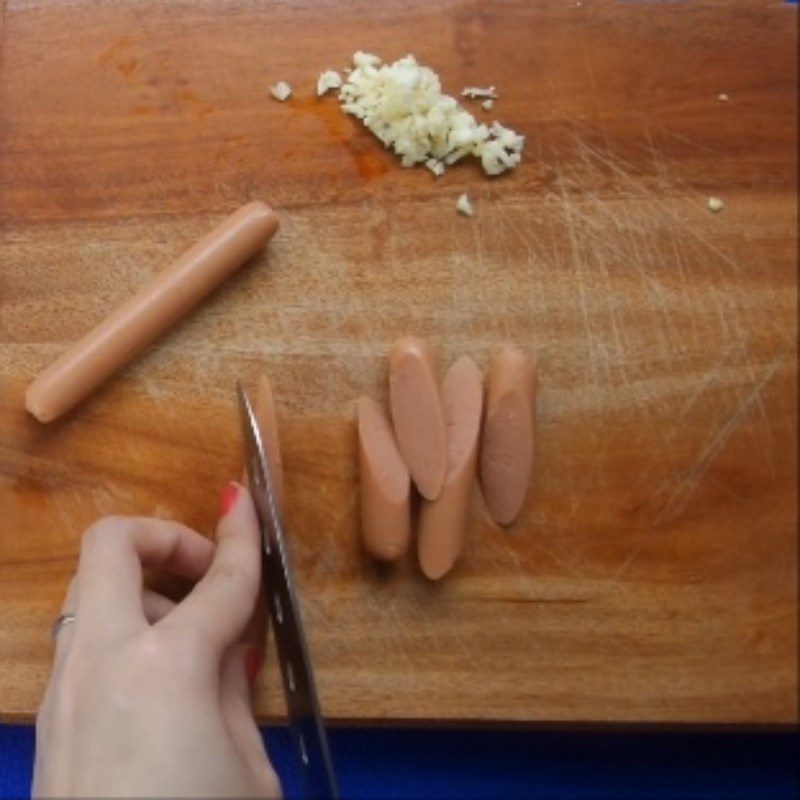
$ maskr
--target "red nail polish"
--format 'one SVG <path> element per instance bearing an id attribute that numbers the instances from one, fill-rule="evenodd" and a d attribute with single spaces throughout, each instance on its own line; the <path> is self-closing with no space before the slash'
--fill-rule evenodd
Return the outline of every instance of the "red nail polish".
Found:
<path id="1" fill-rule="evenodd" d="M 239 486 L 235 483 L 231 481 L 223 490 L 221 494 L 221 499 L 220 503 L 221 507 L 221 516 L 225 516 L 232 508 L 235 504 L 239 491 Z"/>
<path id="2" fill-rule="evenodd" d="M 262 659 L 260 654 L 255 646 L 251 646 L 246 650 L 245 657 L 245 669 L 248 680 L 252 686 L 254 683 L 262 665 Z"/>

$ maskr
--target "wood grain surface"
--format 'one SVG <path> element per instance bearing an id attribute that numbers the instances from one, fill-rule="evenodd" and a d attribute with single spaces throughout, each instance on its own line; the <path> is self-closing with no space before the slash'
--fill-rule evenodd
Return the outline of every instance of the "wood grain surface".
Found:
<path id="1" fill-rule="evenodd" d="M 131 513 L 174 517 L 210 534 L 222 485 L 241 470 L 233 383 L 270 371 L 281 423 L 292 547 L 325 712 L 333 720 L 482 720 L 786 724 L 797 720 L 796 313 L 796 6 L 777 2 L 650 3 L 501 1 L 173 2 L 10 0 L 1 7 L 0 145 L 0 717 L 25 720 L 35 713 L 50 667 L 49 627 L 58 610 L 86 525 L 102 514 Z M 518 524 L 506 532 L 493 526 L 477 494 L 464 557 L 442 585 L 427 584 L 411 560 L 381 573 L 361 554 L 357 540 L 354 402 L 360 393 L 386 398 L 385 353 L 402 333 L 429 337 L 445 365 L 467 352 L 485 366 L 491 349 L 507 339 L 535 350 L 541 363 L 536 469 L 530 498 Z M 44 427 L 23 413 L 23 389 L 41 368 L 229 211 L 255 197 L 275 204 L 283 227 L 266 252 L 61 423 Z M 494 83 L 502 93 L 493 115 L 528 136 L 523 164 L 515 173 L 492 181 L 465 163 L 438 180 L 422 169 L 404 170 L 354 121 L 312 95 L 321 69 L 344 66 L 357 48 L 393 59 L 411 51 L 441 74 L 446 91 Z M 274 662 L 270 662 L 257 687 L 257 711 L 267 720 L 283 711 Z M 266 88 L 282 78 L 296 89 L 293 101 L 277 104 Z M 462 190 L 475 199 L 473 220 L 454 213 Z M 706 209 L 710 195 L 725 200 L 721 214 Z"/>

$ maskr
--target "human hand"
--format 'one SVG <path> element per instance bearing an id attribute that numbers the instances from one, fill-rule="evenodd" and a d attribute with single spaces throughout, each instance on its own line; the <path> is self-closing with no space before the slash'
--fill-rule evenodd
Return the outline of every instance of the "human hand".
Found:
<path id="1" fill-rule="evenodd" d="M 233 483 L 223 492 L 223 515 L 218 524 L 216 544 L 179 523 L 139 517 L 111 517 L 100 520 L 84 533 L 77 573 L 70 586 L 63 609 L 76 617 L 58 632 L 53 670 L 37 719 L 33 797 L 71 796 L 76 797 L 280 797 L 280 784 L 267 757 L 251 710 L 249 680 L 258 671 L 259 653 L 243 639 L 258 597 L 261 570 L 260 537 L 252 499 L 245 488 Z M 178 604 L 143 587 L 143 567 L 152 567 L 198 581 L 189 595 Z"/>

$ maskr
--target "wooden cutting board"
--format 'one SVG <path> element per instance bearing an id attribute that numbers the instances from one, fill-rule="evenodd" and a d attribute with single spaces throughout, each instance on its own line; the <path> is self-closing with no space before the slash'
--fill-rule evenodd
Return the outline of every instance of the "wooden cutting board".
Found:
<path id="1" fill-rule="evenodd" d="M 3 5 L 0 92 L 0 717 L 27 720 L 37 708 L 50 665 L 49 629 L 75 564 L 83 528 L 101 514 L 129 513 L 174 517 L 210 534 L 221 488 L 241 467 L 233 384 L 268 370 L 275 384 L 287 473 L 288 517 L 297 574 L 325 711 L 332 720 L 517 720 L 546 722 L 787 723 L 797 720 L 796 359 L 796 7 L 781 3 L 458 2 L 164 2 L 10 0 Z M 466 552 L 453 575 L 437 586 L 422 580 L 411 557 L 392 572 L 380 572 L 359 552 L 353 402 L 362 392 L 385 398 L 385 353 L 395 336 L 427 336 L 446 363 L 467 352 L 484 365 L 493 347 L 509 339 L 536 351 L 541 367 L 535 476 L 527 507 L 510 531 L 494 527 L 476 493 Z M 275 204 L 283 227 L 267 251 L 62 423 L 42 427 L 23 413 L 23 390 L 37 372 L 229 211 L 254 197 Z M 343 67 L 358 48 L 392 59 L 412 52 L 439 72 L 447 91 L 494 83 L 502 94 L 492 115 L 527 135 L 524 164 L 513 174 L 493 181 L 467 163 L 438 180 L 422 169 L 404 169 L 330 99 L 315 100 L 314 84 L 322 68 Z M 256 709 L 267 720 L 283 710 L 273 662 L 257 686 Z M 283 78 L 296 92 L 286 105 L 270 99 L 267 87 Z M 465 190 L 476 202 L 473 220 L 456 215 L 455 200 Z M 726 202 L 721 214 L 707 210 L 710 195 Z"/>

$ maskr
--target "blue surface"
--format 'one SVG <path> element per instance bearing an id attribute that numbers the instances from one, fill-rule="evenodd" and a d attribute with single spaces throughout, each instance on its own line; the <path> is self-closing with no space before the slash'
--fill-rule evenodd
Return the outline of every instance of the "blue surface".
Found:
<path id="1" fill-rule="evenodd" d="M 800 797 L 800 780 L 795 756 L 800 740 L 792 733 L 516 732 L 453 730 L 375 729 L 332 729 L 330 738 L 344 798 L 419 799 L 457 798 L 461 800 L 535 798 L 539 800 L 608 799 L 723 798 L 727 800 L 787 800 Z M 33 730 L 28 727 L 0 726 L 0 799 L 28 796 L 33 754 Z M 289 799 L 296 796 L 297 786 L 291 779 L 290 741 L 285 728 L 265 729 L 266 742 Z"/>

